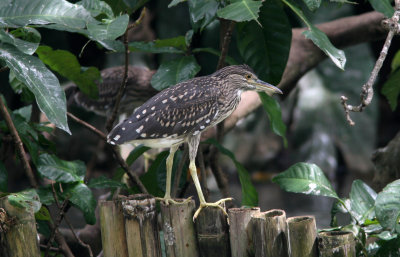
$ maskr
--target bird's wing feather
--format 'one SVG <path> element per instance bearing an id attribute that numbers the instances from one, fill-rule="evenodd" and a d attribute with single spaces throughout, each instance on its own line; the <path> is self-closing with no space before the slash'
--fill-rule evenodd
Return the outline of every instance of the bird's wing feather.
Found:
<path id="1" fill-rule="evenodd" d="M 116 144 L 121 144 L 130 141 L 137 140 L 184 136 L 191 133 L 195 134 L 199 133 L 208 127 L 212 123 L 218 112 L 217 93 L 218 87 L 213 86 L 209 86 L 209 83 L 217 83 L 214 79 L 207 80 L 207 84 L 202 80 L 196 78 L 194 79 L 180 83 L 159 93 L 135 110 L 131 116 L 118 125 L 110 132 L 108 142 Z"/>

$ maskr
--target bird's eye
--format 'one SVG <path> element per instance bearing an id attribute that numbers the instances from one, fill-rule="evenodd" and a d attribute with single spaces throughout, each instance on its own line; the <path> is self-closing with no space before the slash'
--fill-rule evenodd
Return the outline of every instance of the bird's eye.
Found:
<path id="1" fill-rule="evenodd" d="M 246 74 L 245 77 L 246 79 L 250 79 L 251 77 L 251 75 L 250 74 Z"/>

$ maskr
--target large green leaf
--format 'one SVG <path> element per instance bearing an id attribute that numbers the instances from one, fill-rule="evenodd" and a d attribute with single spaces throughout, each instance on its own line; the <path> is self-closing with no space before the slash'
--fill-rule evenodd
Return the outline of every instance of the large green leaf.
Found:
<path id="1" fill-rule="evenodd" d="M 101 76 L 99 70 L 95 67 L 90 67 L 82 72 L 81 67 L 75 55 L 74 55 L 68 51 L 62 50 L 54 50 L 48 46 L 40 46 L 36 52 L 40 59 L 53 70 L 72 81 L 78 86 L 81 91 L 87 95 L 92 98 L 98 98 L 98 88 L 95 82 L 101 80 Z"/>
<path id="2" fill-rule="evenodd" d="M 360 180 L 354 180 L 352 184 L 350 195 L 351 211 L 352 216 L 362 225 L 367 218 L 371 220 L 375 217 L 375 213 L 374 209 L 375 205 L 375 200 L 377 196 L 376 192 L 366 184 Z"/>
<path id="3" fill-rule="evenodd" d="M 246 0 L 233 0 L 232 3 L 223 8 L 218 10 L 217 13 L 218 17 L 229 20 L 233 20 L 237 22 L 240 22 L 254 20 L 258 22 L 259 12 L 260 8 L 262 4 L 262 1 Z"/>
<path id="4" fill-rule="evenodd" d="M 70 133 L 67 122 L 66 111 L 66 101 L 64 92 L 60 86 L 59 82 L 55 75 L 49 71 L 39 59 L 33 56 L 27 55 L 21 52 L 13 46 L 6 44 L 0 44 L 0 59 L 3 59 L 19 81 L 24 82 L 26 85 L 35 96 L 39 108 L 47 117 L 47 118 L 59 128 L 62 129 L 68 133 Z"/>
<path id="5" fill-rule="evenodd" d="M 389 229 L 393 231 L 397 231 L 397 233 L 400 233 L 400 223 L 399 225 L 400 217 L 400 180 L 396 180 L 385 187 L 377 196 L 375 204 L 375 208 L 376 216 L 380 223 L 384 228 Z"/>
<path id="6" fill-rule="evenodd" d="M 291 192 L 308 194 L 321 196 L 325 196 L 332 197 L 338 199 L 337 195 L 333 188 L 321 169 L 317 165 L 308 163 L 297 163 L 288 168 L 287 170 L 275 176 L 271 181 L 281 186 L 285 190 Z"/>
<path id="7" fill-rule="evenodd" d="M 203 29 L 214 20 L 218 9 L 219 3 L 215 0 L 188 0 L 189 9 L 191 21 L 194 23 L 193 29 L 196 30 L 199 28 L 202 30 Z"/>
<path id="8" fill-rule="evenodd" d="M 370 3 L 373 8 L 377 11 L 382 13 L 387 17 L 392 17 L 394 12 L 394 8 L 392 7 L 391 2 L 390 0 L 369 0 Z"/>
<path id="9" fill-rule="evenodd" d="M 160 90 L 167 88 L 174 85 L 178 83 L 192 78 L 200 71 L 201 67 L 197 63 L 193 56 L 186 56 L 162 63 L 157 71 L 152 77 L 151 84 L 155 89 Z"/>
<path id="10" fill-rule="evenodd" d="M 58 182 L 67 183 L 74 182 L 83 181 L 86 172 L 86 168 L 83 162 L 78 160 L 76 161 L 65 161 L 60 159 L 54 155 L 50 155 L 46 153 L 40 155 L 37 169 L 40 174 L 45 177 Z"/>
<path id="11" fill-rule="evenodd" d="M 287 147 L 286 130 L 286 126 L 283 121 L 282 118 L 281 109 L 279 104 L 276 99 L 272 98 L 274 97 L 269 96 L 265 93 L 261 92 L 259 95 L 262 102 L 264 108 L 267 113 L 273 132 L 282 137 L 282 138 L 284 142 L 284 146 Z"/>
<path id="12" fill-rule="evenodd" d="M 132 165 L 134 161 L 142 155 L 142 154 L 152 148 L 148 147 L 147 147 L 143 145 L 138 145 L 140 146 L 135 147 L 130 153 L 126 161 L 128 165 Z"/>
<path id="13" fill-rule="evenodd" d="M 391 107 L 392 111 L 395 111 L 397 107 L 399 95 L 400 95 L 400 69 L 398 69 L 393 73 L 391 74 L 389 78 L 385 83 L 381 90 L 382 94 L 386 97 Z"/>
<path id="14" fill-rule="evenodd" d="M 8 192 L 8 173 L 3 163 L 0 160 L 0 192 Z"/>
<path id="15" fill-rule="evenodd" d="M 225 155 L 229 157 L 234 163 L 238 172 L 242 190 L 242 203 L 240 203 L 244 206 L 258 206 L 258 194 L 253 184 L 252 184 L 250 175 L 243 165 L 237 161 L 233 153 L 227 149 L 225 148 L 214 139 L 209 139 L 204 142 L 205 143 L 212 144 L 217 147 L 220 152 Z"/>
<path id="16" fill-rule="evenodd" d="M 10 44 L 15 46 L 17 49 L 26 54 L 32 55 L 36 50 L 39 45 L 41 39 L 41 35 L 40 34 L 36 29 L 28 27 L 23 27 L 25 28 L 20 28 L 7 32 L 1 29 L 0 30 L 0 41 L 2 41 Z"/>
<path id="17" fill-rule="evenodd" d="M 39 199 L 39 197 L 34 189 L 29 189 L 16 193 L 12 193 L 8 195 L 8 199 L 9 203 L 15 206 L 22 208 L 32 208 L 34 212 L 36 212 L 40 210 L 42 204 L 41 203 Z"/>
<path id="18" fill-rule="evenodd" d="M 156 159 L 155 159 L 150 167 L 146 173 L 140 177 L 141 180 L 143 184 L 151 195 L 159 197 L 162 197 L 165 192 L 165 184 L 160 181 L 161 177 L 160 173 L 166 174 L 165 169 L 166 157 L 167 159 L 169 152 L 165 151 L 157 155 Z"/>
<path id="19" fill-rule="evenodd" d="M 238 49 L 246 64 L 252 67 L 261 79 L 273 84 L 279 84 L 286 65 L 289 55 L 291 40 L 291 27 L 287 17 L 280 3 L 275 0 L 263 2 L 260 12 L 260 22 L 262 27 L 258 26 L 255 21 L 239 23 L 237 26 L 238 31 L 237 38 Z"/>
<path id="20" fill-rule="evenodd" d="M 130 51 L 135 52 L 161 53 L 179 53 L 183 54 L 186 50 L 187 48 L 186 41 L 184 36 L 178 36 L 178 37 L 163 39 L 158 39 L 154 41 L 150 42 L 142 42 L 138 41 L 129 43 L 129 47 Z"/>
<path id="21" fill-rule="evenodd" d="M 114 18 L 114 14 L 111 7 L 105 2 L 100 0 L 82 0 L 78 2 L 75 4 L 81 5 L 87 10 L 90 12 L 93 17 L 96 17 L 100 15 L 100 14 L 104 14 L 109 18 Z"/>
<path id="22" fill-rule="evenodd" d="M 90 12 L 80 5 L 70 3 L 64 0 L 37 0 L 33 1 L 19 0 L 5 0 L 0 2 L 0 27 L 6 28 L 10 27 L 13 28 L 24 27 L 28 25 L 32 25 L 65 31 L 80 33 L 89 37 L 90 39 L 95 40 L 105 47 L 111 50 L 115 50 L 119 47 L 109 42 L 124 33 L 127 26 L 127 15 L 123 15 L 112 19 L 104 20 L 100 22 L 95 19 L 91 16 Z M 110 30 L 115 28 L 115 31 Z"/>
<path id="23" fill-rule="evenodd" d="M 303 33 L 306 37 L 313 41 L 314 44 L 318 47 L 333 61 L 335 65 L 341 69 L 344 69 L 346 63 L 346 59 L 344 51 L 340 50 L 333 46 L 326 34 L 320 30 L 311 23 L 300 9 L 293 4 L 291 0 L 282 0 L 308 27 L 308 30 Z"/>
<path id="24" fill-rule="evenodd" d="M 91 188 L 126 188 L 126 186 L 125 184 L 121 182 L 116 180 L 110 179 L 104 176 L 100 176 L 96 178 L 93 178 L 88 182 L 87 186 Z"/>
<path id="25" fill-rule="evenodd" d="M 69 200 L 72 204 L 83 212 L 86 223 L 93 225 L 96 223 L 95 211 L 96 205 L 96 201 L 90 189 L 83 183 L 78 182 L 71 184 L 66 184 L 64 187 L 63 198 Z"/>
<path id="26" fill-rule="evenodd" d="M 309 10 L 313 12 L 314 11 L 320 7 L 321 1 L 322 0 L 303 0 L 304 4 L 305 3 Z"/>

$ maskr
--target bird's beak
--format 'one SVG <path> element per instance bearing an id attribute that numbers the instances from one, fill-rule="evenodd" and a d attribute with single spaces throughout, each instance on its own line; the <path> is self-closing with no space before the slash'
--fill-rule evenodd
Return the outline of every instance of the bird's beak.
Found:
<path id="1" fill-rule="evenodd" d="M 252 83 L 256 88 L 257 91 L 262 91 L 266 93 L 271 96 L 276 93 L 281 94 L 283 94 L 283 92 L 278 88 L 268 83 L 258 79 Z"/>

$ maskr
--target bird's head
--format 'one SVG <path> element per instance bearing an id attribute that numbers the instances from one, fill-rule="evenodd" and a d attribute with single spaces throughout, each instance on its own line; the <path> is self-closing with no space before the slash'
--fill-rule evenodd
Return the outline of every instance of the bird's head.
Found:
<path id="1" fill-rule="evenodd" d="M 222 68 L 212 75 L 219 77 L 229 84 L 230 86 L 234 86 L 240 90 L 251 90 L 260 92 L 264 92 L 271 96 L 276 93 L 283 94 L 280 89 L 270 84 L 259 79 L 252 69 L 247 65 L 233 65 Z"/>

